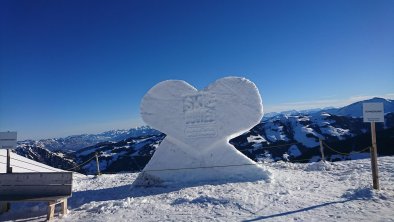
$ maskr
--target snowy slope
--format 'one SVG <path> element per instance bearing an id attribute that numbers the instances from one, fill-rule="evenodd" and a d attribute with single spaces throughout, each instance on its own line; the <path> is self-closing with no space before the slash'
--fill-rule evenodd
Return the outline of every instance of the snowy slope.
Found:
<path id="1" fill-rule="evenodd" d="M 273 174 L 274 180 L 268 183 L 264 182 L 255 182 L 216 184 L 203 184 L 191 187 L 176 185 L 152 188 L 140 188 L 129 186 L 139 174 L 129 174 L 103 175 L 98 177 L 75 175 L 74 180 L 74 194 L 69 200 L 69 207 L 70 213 L 65 217 L 56 221 L 189 221 L 318 221 L 393 221 L 394 215 L 394 156 L 378 158 L 379 164 L 381 191 L 375 191 L 371 189 L 371 181 L 370 164 L 369 159 L 321 164 L 297 164 L 280 162 L 265 164 Z M 0 217 L 0 221 L 17 220 L 41 221 L 45 216 L 46 204 L 36 204 L 18 203 L 12 205 L 12 210 Z"/>

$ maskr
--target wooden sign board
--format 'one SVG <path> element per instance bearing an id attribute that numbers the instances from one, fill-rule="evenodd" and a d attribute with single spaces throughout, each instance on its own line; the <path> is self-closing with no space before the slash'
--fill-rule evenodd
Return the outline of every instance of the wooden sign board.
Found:
<path id="1" fill-rule="evenodd" d="M 364 122 L 384 122 L 384 110 L 383 103 L 363 103 L 363 118 Z"/>
<path id="2" fill-rule="evenodd" d="M 1 148 L 6 149 L 12 149 L 16 148 L 17 142 L 17 132 L 0 132 L 0 150 Z"/>
<path id="3" fill-rule="evenodd" d="M 371 128 L 372 144 L 370 152 L 371 152 L 371 166 L 373 181 L 373 188 L 376 189 L 380 189 L 379 182 L 378 170 L 377 155 L 376 131 L 375 123 L 378 122 L 384 122 L 384 107 L 383 103 L 363 103 L 363 118 L 364 122 L 370 122 L 371 124 Z"/>

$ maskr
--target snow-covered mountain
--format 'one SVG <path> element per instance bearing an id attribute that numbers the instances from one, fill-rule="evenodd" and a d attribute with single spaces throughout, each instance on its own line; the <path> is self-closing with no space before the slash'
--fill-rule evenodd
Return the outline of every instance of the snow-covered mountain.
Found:
<path id="1" fill-rule="evenodd" d="M 101 171 L 107 173 L 123 171 L 140 171 L 148 162 L 161 141 L 164 139 L 165 135 L 161 133 L 153 132 L 152 130 L 152 134 L 133 137 L 116 142 L 110 141 L 101 142 L 91 146 L 80 149 L 76 151 L 61 151 L 63 150 L 52 151 L 47 149 L 40 144 L 19 144 L 17 148 L 13 151 L 21 156 L 40 162 L 44 163 L 50 166 L 68 170 L 70 169 L 87 174 L 92 174 L 97 173 L 95 155 L 97 153 L 99 157 Z"/>
<path id="2" fill-rule="evenodd" d="M 249 131 L 238 137 L 231 140 L 231 143 L 242 152 L 251 158 L 256 159 L 267 155 L 276 160 L 282 159 L 284 154 L 288 154 L 291 160 L 310 160 L 314 158 L 320 158 L 320 149 L 319 139 L 321 139 L 334 150 L 325 149 L 326 159 L 331 160 L 336 160 L 353 159 L 365 157 L 369 155 L 369 150 L 363 151 L 364 155 L 358 153 L 371 145 L 370 124 L 364 123 L 361 117 L 357 118 L 349 116 L 340 116 L 334 115 L 324 112 L 318 112 L 313 114 L 279 115 L 263 121 Z M 394 112 L 385 115 L 385 125 L 381 124 L 377 124 L 378 132 L 378 153 L 384 155 L 393 155 L 394 151 L 390 149 L 394 144 Z"/>
<path id="3" fill-rule="evenodd" d="M 108 141 L 112 141 L 116 142 L 132 137 L 136 137 L 146 135 L 156 135 L 161 133 L 156 130 L 146 126 L 141 127 L 133 128 L 126 130 L 112 130 L 97 134 L 88 134 L 74 135 L 63 138 L 44 139 L 36 141 L 32 140 L 21 141 L 17 142 L 21 145 L 25 145 L 36 146 L 47 149 L 53 151 L 61 150 L 62 152 L 67 151 L 74 151 L 90 146 L 94 145 L 98 143 Z"/>
<path id="4" fill-rule="evenodd" d="M 385 124 L 377 124 L 378 134 L 378 151 L 380 155 L 393 155 L 394 151 L 390 148 L 394 146 L 394 101 L 378 98 L 374 98 L 370 100 L 358 102 L 338 109 L 329 109 L 310 111 L 304 113 L 294 111 L 282 113 L 264 119 L 252 129 L 240 136 L 230 141 L 236 148 L 252 159 L 257 160 L 263 159 L 280 160 L 285 157 L 291 161 L 306 162 L 320 160 L 319 139 L 324 139 L 325 143 L 340 153 L 329 149 L 325 149 L 326 159 L 334 161 L 339 160 L 364 158 L 369 155 L 369 150 L 365 150 L 370 144 L 370 125 L 363 122 L 362 118 L 358 116 L 362 111 L 362 102 L 385 102 Z M 142 169 L 149 160 L 160 142 L 164 139 L 165 135 L 147 126 L 135 129 L 120 131 L 111 131 L 95 135 L 84 135 L 48 140 L 20 142 L 19 146 L 16 152 L 21 155 L 56 167 L 60 166 L 64 169 L 89 161 L 86 164 L 75 170 L 85 173 L 96 173 L 95 159 L 91 157 L 97 152 L 99 154 L 100 168 L 103 172 L 138 171 Z"/>
<path id="5" fill-rule="evenodd" d="M 394 145 L 394 100 L 379 98 L 373 98 L 371 99 L 357 102 L 341 108 L 332 108 L 301 111 L 291 111 L 279 113 L 270 117 L 265 117 L 259 124 L 249 131 L 238 137 L 233 139 L 231 143 L 245 154 L 254 159 L 267 156 L 276 160 L 283 158 L 283 154 L 289 155 L 289 158 L 295 160 L 317 160 L 321 154 L 320 153 L 319 138 L 334 149 L 325 149 L 326 157 L 330 160 L 338 160 L 364 158 L 369 155 L 369 150 L 365 150 L 371 144 L 370 137 L 370 124 L 363 122 L 362 115 L 362 103 L 381 102 L 384 104 L 385 116 L 385 124 L 377 123 L 378 135 L 378 152 L 382 155 L 393 155 L 394 153 L 390 148 Z"/>
<path id="6" fill-rule="evenodd" d="M 280 115 L 286 115 L 307 114 L 311 114 L 319 112 L 323 112 L 339 116 L 344 116 L 361 117 L 362 115 L 362 104 L 365 103 L 383 103 L 385 113 L 390 113 L 394 112 L 394 100 L 386 99 L 377 97 L 357 102 L 350 104 L 350 105 L 338 108 L 333 107 L 319 108 L 310 109 L 304 110 L 291 110 L 280 112 L 272 112 L 264 114 L 263 120 L 271 118 Z"/>
<path id="7" fill-rule="evenodd" d="M 335 108 L 323 110 L 320 112 L 325 112 L 339 116 L 347 116 L 358 117 L 362 117 L 362 104 L 365 103 L 383 103 L 385 113 L 390 113 L 394 112 L 394 100 L 387 99 L 375 97 L 375 98 L 370 99 L 357 102 L 341 108 Z"/>
<path id="8" fill-rule="evenodd" d="M 65 170 L 72 168 L 76 165 L 75 158 L 70 154 L 66 152 L 56 151 L 51 151 L 47 149 L 41 144 L 34 144 L 22 143 L 24 144 L 19 144 L 17 148 L 13 151 L 19 154 L 19 155 L 38 162 L 44 163 L 47 165 L 61 169 L 67 169 Z"/>
<path id="9" fill-rule="evenodd" d="M 84 162 L 92 158 L 95 154 L 97 152 L 99 156 L 100 165 L 100 169 L 104 172 L 108 173 L 124 171 L 141 171 L 146 164 L 148 163 L 154 152 L 165 136 L 164 134 L 154 134 L 128 138 L 119 142 L 105 142 L 97 144 L 96 145 L 81 149 L 73 153 L 78 163 Z M 94 159 L 78 169 L 82 172 L 91 174 L 96 172 L 96 163 Z"/>

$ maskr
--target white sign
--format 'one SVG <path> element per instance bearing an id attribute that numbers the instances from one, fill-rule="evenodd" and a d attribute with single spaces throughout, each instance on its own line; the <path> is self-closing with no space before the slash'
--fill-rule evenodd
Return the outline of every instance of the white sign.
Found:
<path id="1" fill-rule="evenodd" d="M 384 110 L 383 103 L 363 103 L 363 118 L 364 122 L 384 122 Z"/>
<path id="2" fill-rule="evenodd" d="M 17 132 L 0 132 L 0 148 L 9 149 L 11 149 L 16 148 L 17 140 Z"/>

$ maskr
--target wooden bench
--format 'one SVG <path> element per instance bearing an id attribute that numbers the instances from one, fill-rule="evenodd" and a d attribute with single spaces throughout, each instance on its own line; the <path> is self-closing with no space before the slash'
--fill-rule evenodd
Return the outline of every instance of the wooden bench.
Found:
<path id="1" fill-rule="evenodd" d="M 72 193 L 72 172 L 51 172 L 45 173 L 22 173 L 0 174 L 0 213 L 8 210 L 10 202 L 48 202 L 47 220 L 51 220 L 54 216 L 55 211 L 55 207 L 57 204 L 61 204 L 61 212 L 63 215 L 67 214 L 67 198 L 71 197 Z"/>

